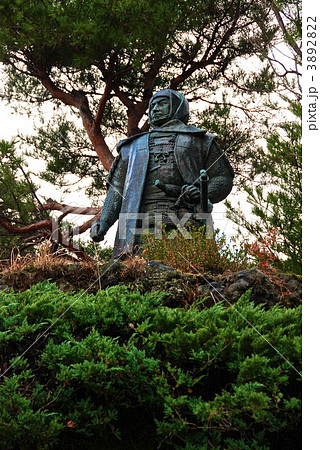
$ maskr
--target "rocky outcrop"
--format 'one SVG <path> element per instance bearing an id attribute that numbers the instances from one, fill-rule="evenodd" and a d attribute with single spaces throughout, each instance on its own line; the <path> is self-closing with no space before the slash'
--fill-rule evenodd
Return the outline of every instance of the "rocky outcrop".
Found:
<path id="1" fill-rule="evenodd" d="M 230 303 L 236 302 L 247 290 L 251 289 L 251 298 L 256 305 L 262 303 L 269 307 L 277 303 L 281 303 L 286 306 L 291 307 L 299 305 L 302 298 L 302 282 L 300 276 L 274 273 L 270 277 L 256 268 L 250 268 L 234 273 L 229 273 L 221 275 L 199 274 L 184 274 L 160 261 L 149 261 L 144 264 L 139 277 L 135 279 L 134 285 L 144 292 L 163 291 L 167 293 L 166 302 L 173 306 L 182 303 L 191 302 L 194 298 L 208 297 L 208 303 L 223 301 Z M 125 284 L 129 281 L 123 276 L 126 266 L 125 262 L 117 261 L 103 267 L 101 274 L 101 283 L 102 287 L 118 284 Z"/>
<path id="2" fill-rule="evenodd" d="M 165 292 L 164 303 L 172 307 L 182 306 L 186 304 L 190 304 L 199 299 L 203 299 L 203 304 L 209 306 L 219 301 L 224 301 L 226 305 L 235 303 L 246 291 L 251 290 L 251 299 L 256 304 L 264 303 L 267 308 L 279 303 L 291 308 L 300 304 L 302 296 L 302 287 L 301 276 L 276 273 L 268 275 L 255 268 L 250 268 L 236 272 L 219 275 L 207 274 L 189 274 L 183 273 L 159 261 L 146 261 L 141 258 L 126 261 L 114 260 L 100 266 L 99 276 L 96 268 L 74 264 L 70 264 L 59 267 L 51 268 L 41 272 L 34 269 L 30 271 L 25 269 L 18 273 L 12 273 L 0 279 L 0 290 L 23 290 L 38 282 L 48 278 L 55 282 L 62 292 L 84 289 L 88 292 L 94 292 L 107 287 L 119 284 L 124 284 L 139 290 L 143 293 L 159 291 Z"/>
<path id="3" fill-rule="evenodd" d="M 302 296 L 302 283 L 298 276 L 294 275 L 275 274 L 270 277 L 256 268 L 250 268 L 239 272 L 226 274 L 214 277 L 210 287 L 208 284 L 202 286 L 203 292 L 212 292 L 215 298 L 219 300 L 226 299 L 233 303 L 236 301 L 249 289 L 251 290 L 251 298 L 255 304 L 263 303 L 270 307 L 275 304 L 280 302 L 288 306 L 296 306 L 301 302 Z"/>

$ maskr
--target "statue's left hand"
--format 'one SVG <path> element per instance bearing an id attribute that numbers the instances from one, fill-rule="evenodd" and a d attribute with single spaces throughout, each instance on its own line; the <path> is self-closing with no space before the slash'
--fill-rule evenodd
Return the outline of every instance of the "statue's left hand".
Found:
<path id="1" fill-rule="evenodd" d="M 185 201 L 192 204 L 194 203 L 198 203 L 200 199 L 200 189 L 193 185 L 188 185 L 183 191 L 183 197 Z"/>

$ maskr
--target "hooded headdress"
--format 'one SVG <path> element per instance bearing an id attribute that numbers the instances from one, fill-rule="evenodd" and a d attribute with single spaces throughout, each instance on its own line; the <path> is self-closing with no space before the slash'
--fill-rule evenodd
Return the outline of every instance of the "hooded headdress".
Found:
<path id="1" fill-rule="evenodd" d="M 166 121 L 178 120 L 186 124 L 187 124 L 189 117 L 189 106 L 188 102 L 184 96 L 184 95 L 177 91 L 170 89 L 164 89 L 159 91 L 150 99 L 149 106 L 149 122 L 152 127 L 156 126 L 152 121 L 150 113 L 152 101 L 156 98 L 161 97 L 165 97 L 169 99 L 170 105 L 170 110 L 168 116 L 168 120 Z"/>

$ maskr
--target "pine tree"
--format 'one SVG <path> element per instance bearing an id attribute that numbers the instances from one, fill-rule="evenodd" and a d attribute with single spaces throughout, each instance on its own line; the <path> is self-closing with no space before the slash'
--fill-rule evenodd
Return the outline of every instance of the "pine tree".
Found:
<path id="1" fill-rule="evenodd" d="M 299 40 L 301 2 L 288 0 L 229 0 L 173 1 L 132 0 L 108 2 L 98 0 L 94 2 L 79 0 L 56 2 L 48 0 L 23 2 L 19 0 L 5 1 L 0 5 L 0 61 L 4 65 L 6 84 L 1 96 L 9 102 L 18 101 L 19 107 L 30 113 L 38 105 L 41 118 L 41 105 L 48 101 L 54 105 L 55 115 L 52 121 L 43 125 L 34 137 L 25 138 L 25 142 L 31 145 L 33 156 L 46 161 L 47 165 L 41 177 L 60 186 L 65 183 L 65 176 L 71 173 L 81 179 L 86 178 L 91 181 L 88 191 L 90 196 L 104 192 L 104 180 L 114 158 L 112 147 L 119 139 L 148 129 L 146 115 L 149 99 L 156 90 L 166 87 L 177 89 L 186 94 L 193 111 L 200 101 L 209 102 L 209 108 L 200 119 L 208 131 L 218 131 L 222 147 L 236 169 L 236 184 L 241 187 L 243 180 L 255 176 L 255 161 L 254 140 L 261 136 L 273 111 L 267 102 L 277 90 L 295 91 L 297 84 L 289 80 L 287 74 L 299 75 L 298 67 L 301 56 Z M 273 48 L 281 41 L 292 51 L 294 67 L 287 67 L 273 55 Z M 201 125 L 193 112 L 190 121 Z"/>
<path id="2" fill-rule="evenodd" d="M 19 155 L 13 142 L 7 142 L 3 140 L 0 143 L 0 190 L 1 194 L 0 201 L 0 225 L 3 225 L 0 229 L 0 258 L 8 258 L 14 248 L 20 246 L 24 240 L 18 235 L 12 236 L 12 229 L 17 226 L 27 228 L 29 223 L 38 220 L 44 220 L 43 215 L 34 207 L 37 201 L 36 194 L 36 186 L 31 182 L 23 156 Z"/>
<path id="3" fill-rule="evenodd" d="M 268 241 L 269 250 L 274 256 L 277 261 L 276 265 L 283 270 L 301 273 L 302 253 L 302 142 L 301 104 L 290 101 L 289 108 L 296 120 L 288 120 L 277 125 L 267 138 L 267 149 L 260 148 L 256 159 L 255 170 L 258 175 L 259 183 L 255 187 L 252 182 L 244 185 L 244 189 L 247 194 L 247 200 L 252 206 L 252 211 L 255 220 L 248 220 L 240 210 L 233 207 L 228 203 L 230 217 L 258 240 L 262 242 L 265 238 L 266 233 L 273 231 L 273 238 Z"/>
<path id="4" fill-rule="evenodd" d="M 86 134 L 86 146 L 94 150 L 104 168 L 109 170 L 113 156 L 105 138 L 115 134 L 130 135 L 147 129 L 146 112 L 149 100 L 155 90 L 166 86 L 189 94 L 190 100 L 205 98 L 217 89 L 250 83 L 250 91 L 269 92 L 272 82 L 264 67 L 255 74 L 245 75 L 244 71 L 232 65 L 240 58 L 265 53 L 274 40 L 277 30 L 272 24 L 273 16 L 270 7 L 263 2 L 253 2 L 249 0 L 208 1 L 166 1 L 136 0 L 116 1 L 108 4 L 103 0 L 92 2 L 79 0 L 62 2 L 53 2 L 48 0 L 24 2 L 14 0 L 2 5 L 0 17 L 0 61 L 5 65 L 7 80 L 5 97 L 29 102 L 33 105 L 50 100 L 59 105 L 65 105 L 80 117 Z M 84 141 L 74 129 L 71 133 L 70 126 L 67 139 L 72 135 L 72 150 L 63 155 L 61 151 L 55 154 L 46 148 L 45 154 L 65 162 L 67 157 L 78 159 Z M 62 124 L 58 120 L 50 134 L 63 134 Z M 89 155 L 87 159 L 94 166 L 97 162 Z M 259 26 L 262 20 L 269 32 Z"/>

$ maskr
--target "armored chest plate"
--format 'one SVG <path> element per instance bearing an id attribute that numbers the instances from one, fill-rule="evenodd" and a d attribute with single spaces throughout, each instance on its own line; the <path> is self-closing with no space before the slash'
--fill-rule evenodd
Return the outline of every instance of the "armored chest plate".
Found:
<path id="1" fill-rule="evenodd" d="M 182 185 L 182 180 L 175 161 L 174 152 L 176 134 L 151 133 L 149 137 L 149 161 L 145 186 L 154 185 L 155 180 L 160 179 L 163 183 Z"/>

